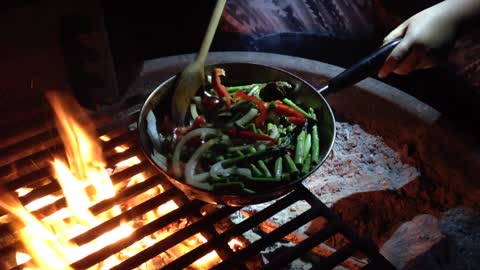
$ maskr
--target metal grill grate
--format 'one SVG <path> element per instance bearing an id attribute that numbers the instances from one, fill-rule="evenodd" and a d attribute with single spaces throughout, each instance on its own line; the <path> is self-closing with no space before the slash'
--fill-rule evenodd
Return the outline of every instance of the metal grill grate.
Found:
<path id="1" fill-rule="evenodd" d="M 188 225 L 173 233 L 162 240 L 126 259 L 111 269 L 132 269 L 157 256 L 163 252 L 194 235 L 201 233 L 208 241 L 180 256 L 165 266 L 165 269 L 184 269 L 214 249 L 222 260 L 214 269 L 252 268 L 252 264 L 248 264 L 249 260 L 258 256 L 262 250 L 280 241 L 299 227 L 320 216 L 328 220 L 327 225 L 319 231 L 296 244 L 294 248 L 287 249 L 265 263 L 255 264 L 268 269 L 283 267 L 306 254 L 330 237 L 340 232 L 350 243 L 328 256 L 322 256 L 314 265 L 313 269 L 329 269 L 342 263 L 358 251 L 368 257 L 357 268 L 374 269 L 393 269 L 390 263 L 379 254 L 374 244 L 369 239 L 361 239 L 328 208 L 305 188 L 301 188 L 272 203 L 271 205 L 236 224 L 230 222 L 226 228 L 220 230 L 221 224 L 232 215 L 239 213 L 243 209 L 232 207 L 215 207 L 199 201 L 190 201 L 150 165 L 141 152 L 137 139 L 135 125 L 143 98 L 133 98 L 126 102 L 106 108 L 92 115 L 99 134 L 108 134 L 112 139 L 102 144 L 109 166 L 135 156 L 139 158 L 140 162 L 112 175 L 112 181 L 117 185 L 139 173 L 147 173 L 147 179 L 140 183 L 126 188 L 114 198 L 100 202 L 89 209 L 96 215 L 159 185 L 163 186 L 163 192 L 71 239 L 75 244 L 82 245 L 120 225 L 125 220 L 130 221 L 171 200 L 178 204 L 178 208 L 139 228 L 131 235 L 92 253 L 71 265 L 75 269 L 86 269 L 102 261 L 128 247 L 137 241 L 181 219 L 188 219 Z M 34 125 L 5 139 L 0 152 L 0 168 L 1 184 L 7 191 L 12 192 L 23 187 L 34 188 L 31 192 L 19 199 L 24 205 L 46 195 L 58 192 L 61 188 L 51 175 L 50 162 L 53 156 L 63 156 L 63 147 L 51 121 Z M 300 200 L 308 203 L 310 208 L 264 236 L 239 250 L 234 251 L 228 244 L 230 240 L 258 227 L 261 223 Z M 0 224 L 0 256 L 3 262 L 15 262 L 15 252 L 24 249 L 20 241 L 16 239 L 8 223 Z M 61 199 L 32 213 L 39 218 L 65 207 L 66 203 L 65 199 Z M 121 153 L 116 153 L 112 150 L 119 145 L 127 145 L 129 149 Z M 23 269 L 24 265 L 15 265 L 9 269 Z"/>

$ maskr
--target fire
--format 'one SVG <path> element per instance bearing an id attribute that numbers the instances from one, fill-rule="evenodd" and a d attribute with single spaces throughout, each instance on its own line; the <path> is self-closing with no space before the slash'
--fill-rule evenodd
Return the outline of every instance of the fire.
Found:
<path id="1" fill-rule="evenodd" d="M 120 162 L 115 165 L 115 167 L 119 170 L 121 170 L 140 163 L 142 161 L 136 156 L 130 158 Z M 131 186 L 138 183 L 143 182 L 145 179 L 143 173 L 139 173 L 131 178 L 130 181 L 127 186 Z M 128 150 L 128 146 L 122 145 L 120 146 L 116 146 L 113 150 L 117 153 L 121 153 L 127 150 Z M 109 141 L 110 137 L 106 135 L 102 135 L 101 137 L 100 135 L 100 140 L 105 141 Z"/>
<path id="2" fill-rule="evenodd" d="M 23 264 L 24 269 L 70 269 L 71 264 L 98 250 L 133 234 L 138 226 L 138 220 L 125 222 L 118 227 L 95 238 L 89 242 L 78 246 L 71 239 L 116 216 L 142 202 L 137 200 L 130 205 L 117 205 L 99 214 L 92 213 L 89 208 L 103 200 L 115 197 L 116 189 L 109 176 L 112 171 L 120 171 L 141 162 L 140 158 L 136 156 L 120 162 L 109 170 L 104 159 L 100 141 L 107 141 L 111 138 L 105 135 L 98 138 L 94 135 L 95 130 L 86 114 L 72 98 L 51 92 L 46 95 L 55 113 L 58 131 L 64 144 L 67 160 L 56 158 L 52 161 L 54 176 L 62 190 L 62 194 L 49 194 L 24 206 L 17 198 L 27 195 L 33 189 L 23 188 L 16 190 L 16 196 L 0 190 L 1 196 L 0 206 L 12 216 L 17 229 L 27 252 L 17 252 L 17 264 Z M 88 269 L 109 269 L 129 257 L 165 238 L 176 231 L 188 225 L 187 221 L 179 220 L 175 226 L 163 229 L 138 241 L 118 254 Z M 201 234 L 196 234 L 157 257 L 169 259 L 161 264 L 167 264 L 172 257 L 178 257 L 208 240 Z M 142 226 L 178 208 L 177 203 L 172 200 L 148 212 L 142 218 Z M 30 214 L 63 198 L 68 206 L 40 219 Z M 215 250 L 193 263 L 193 267 L 203 269 L 216 265 L 221 259 Z M 121 188 L 127 188 L 146 180 L 147 176 L 140 172 L 128 180 Z M 143 193 L 143 201 L 162 193 L 165 189 L 160 185 Z M 128 145 L 120 145 L 114 149 L 118 154 L 128 149 Z M 238 249 L 239 242 L 233 239 L 229 245 Z M 150 269 L 151 265 L 144 264 L 139 269 Z M 151 260 L 155 264 L 155 258 Z"/>

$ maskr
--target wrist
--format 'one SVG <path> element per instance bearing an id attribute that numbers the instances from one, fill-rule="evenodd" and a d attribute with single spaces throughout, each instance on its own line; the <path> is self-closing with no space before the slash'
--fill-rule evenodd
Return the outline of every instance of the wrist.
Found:
<path id="1" fill-rule="evenodd" d="M 448 20 L 457 25 L 459 25 L 477 18 L 480 16 L 480 0 L 445 0 L 437 5 L 443 5 L 445 19 Z"/>

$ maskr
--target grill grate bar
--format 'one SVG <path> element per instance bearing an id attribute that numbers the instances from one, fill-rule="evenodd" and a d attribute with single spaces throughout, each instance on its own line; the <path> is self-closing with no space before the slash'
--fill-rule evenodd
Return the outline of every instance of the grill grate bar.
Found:
<path id="1" fill-rule="evenodd" d="M 48 194 L 52 194 L 59 191 L 61 186 L 56 182 L 52 182 L 48 184 L 36 189 L 24 196 L 20 198 L 20 202 L 25 205 Z M 149 161 L 144 161 L 140 163 L 135 165 L 134 165 L 119 172 L 115 174 L 111 175 L 111 179 L 114 184 L 117 184 L 138 174 L 145 171 L 149 166 Z M 9 230 L 9 224 L 0 224 L 0 232 Z M 49 212 L 48 208 L 52 205 L 48 205 L 36 211 L 44 211 Z M 59 200 L 64 200 L 63 198 Z M 57 203 L 61 203 L 61 201 Z"/>
<path id="2" fill-rule="evenodd" d="M 371 262 L 375 262 L 375 264 L 381 266 L 379 269 L 394 269 L 391 263 L 386 260 L 378 251 L 378 249 L 371 239 L 364 239 L 359 237 L 352 228 L 343 223 L 336 213 L 330 210 L 323 202 L 310 192 L 302 185 L 301 188 L 304 192 L 304 197 L 310 204 L 317 205 L 320 209 L 320 215 L 328 218 L 330 222 L 337 222 L 340 228 L 340 232 L 348 239 L 353 246 L 355 246 L 368 257 Z"/>
<path id="3" fill-rule="evenodd" d="M 275 269 L 276 267 L 280 267 L 286 265 L 297 258 L 306 253 L 311 249 L 326 240 L 330 236 L 334 234 L 339 228 L 338 223 L 328 223 L 327 226 L 315 234 L 309 237 L 295 246 L 295 248 L 290 249 L 274 259 L 265 266 L 265 269 Z"/>
<path id="4" fill-rule="evenodd" d="M 83 245 L 89 242 L 95 238 L 109 231 L 118 227 L 127 220 L 131 220 L 146 213 L 167 202 L 177 196 L 178 192 L 174 189 L 169 189 L 163 193 L 148 200 L 130 209 L 115 217 L 114 217 L 103 223 L 78 236 L 71 239 L 74 243 L 79 245 Z"/>
<path id="5" fill-rule="evenodd" d="M 137 114 L 132 116 L 130 123 L 135 121 L 138 119 L 138 113 L 141 109 L 136 107 L 144 102 L 145 97 L 141 95 L 135 95 L 124 101 L 111 105 L 103 107 L 90 115 L 91 120 L 98 126 L 103 126 L 110 127 L 113 123 L 117 123 L 118 126 L 125 126 L 129 124 L 124 121 L 136 112 Z M 19 128 L 18 125 L 10 127 L 7 135 L 3 139 L 0 145 L 3 148 L 12 145 L 20 143 L 25 140 L 43 133 L 48 133 L 56 130 L 51 111 L 50 109 L 39 109 L 34 121 L 28 123 Z M 123 113 L 123 111 L 130 111 L 130 115 Z M 111 116 L 119 116 L 116 120 L 111 120 L 116 118 Z"/>
<path id="6" fill-rule="evenodd" d="M 113 167 L 118 163 L 122 161 L 126 160 L 135 156 L 137 156 L 138 159 L 143 160 L 145 159 L 144 155 L 141 153 L 141 149 L 138 147 L 132 147 L 120 153 L 112 155 L 112 156 L 107 158 L 107 161 L 108 167 Z"/>
<path id="7" fill-rule="evenodd" d="M 232 227 L 223 233 L 206 243 L 192 250 L 188 253 L 178 258 L 173 262 L 166 266 L 166 269 L 181 269 L 188 266 L 218 246 L 228 241 L 234 236 L 239 235 L 252 228 L 256 225 L 288 206 L 292 204 L 298 200 L 298 192 L 294 191 L 288 195 L 269 206 L 255 215 Z"/>
<path id="8" fill-rule="evenodd" d="M 299 189 L 302 193 L 302 197 L 312 206 L 314 206 L 318 207 L 319 211 L 319 216 L 322 216 L 330 220 L 334 220 L 340 223 L 339 221 L 339 217 L 329 208 L 312 193 L 303 185 L 300 185 Z"/>
<path id="9" fill-rule="evenodd" d="M 52 171 L 51 167 L 45 167 L 28 174 L 27 174 L 7 183 L 6 187 L 8 191 L 14 191 L 22 187 L 28 187 L 29 185 L 33 185 L 46 178 L 52 177 Z M 143 159 L 144 156 L 138 154 L 140 150 L 136 149 L 134 150 L 127 151 L 113 155 L 112 154 L 111 160 L 107 160 L 108 167 L 112 167 L 117 163 L 117 160 L 121 160 L 130 158 L 136 155 L 138 155 L 139 159 Z"/>
<path id="10" fill-rule="evenodd" d="M 115 184 L 119 183 L 136 175 L 145 171 L 151 166 L 149 162 L 150 161 L 144 160 L 143 161 L 137 164 L 127 168 L 117 173 L 110 176 L 111 180 Z"/>
<path id="11" fill-rule="evenodd" d="M 25 205 L 33 201 L 41 198 L 49 194 L 53 194 L 60 191 L 60 186 L 57 181 L 53 181 L 48 184 L 38 188 L 32 191 L 26 195 L 20 198 L 20 201 Z M 132 177 L 137 174 L 142 172 L 146 169 L 148 165 L 148 161 L 144 161 L 140 163 L 125 169 L 111 176 L 111 180 L 115 183 L 118 183 L 124 180 Z"/>
<path id="12" fill-rule="evenodd" d="M 2 177 L 6 180 L 13 180 L 16 176 L 16 172 L 27 173 L 33 172 L 34 170 L 42 168 L 49 166 L 51 161 L 53 157 L 57 157 L 65 159 L 65 154 L 63 145 L 55 145 L 55 146 L 39 152 L 37 152 L 27 157 L 18 160 L 13 163 L 8 164 L 0 168 L 0 177 Z"/>
<path id="13" fill-rule="evenodd" d="M 224 242 L 220 242 L 218 246 L 215 249 L 215 250 L 221 259 L 224 260 L 232 256 L 233 256 L 234 253 L 230 247 L 229 244 Z M 220 235 L 216 230 L 214 226 L 208 226 L 206 230 L 205 229 L 206 234 L 205 235 L 209 242 L 210 241 L 214 238 L 218 237 Z"/>
<path id="14" fill-rule="evenodd" d="M 61 142 L 55 124 L 51 115 L 45 115 L 43 123 L 31 123 L 27 127 L 12 133 L 3 138 L 1 146 L 0 163 L 0 167 L 28 156 L 32 154 L 32 150 L 37 151 L 44 150 L 48 147 L 57 145 Z M 95 126 L 101 127 L 96 130 L 98 134 L 104 134 L 121 127 L 125 127 L 139 119 L 138 118 L 140 109 L 130 109 L 127 113 L 121 112 L 126 109 L 120 106 L 110 108 L 107 110 L 113 113 L 109 115 L 105 112 L 97 112 L 90 116 Z M 121 117 L 111 117 L 118 114 Z"/>
<path id="15" fill-rule="evenodd" d="M 7 165 L 0 168 L 1 174 L 6 176 L 1 179 L 2 185 L 11 185 L 12 187 L 11 191 L 23 186 L 30 184 L 35 181 L 42 180 L 40 178 L 35 177 L 39 172 L 40 176 L 46 177 L 47 171 L 50 172 L 50 167 L 53 157 L 66 158 L 63 145 L 59 145 L 54 148 L 50 148 L 46 150 L 38 152 L 31 156 L 20 160 L 12 164 Z M 109 142 L 102 143 L 102 147 L 105 153 L 106 152 L 112 151 L 116 146 L 124 144 L 130 144 L 138 140 L 134 133 L 127 133 L 131 137 L 125 136 L 120 136 L 122 140 L 117 137 L 111 140 L 116 140 L 117 145 L 113 145 Z M 141 152 L 138 145 L 131 150 L 129 149 L 124 152 L 111 155 L 108 161 L 109 166 L 113 166 L 120 161 L 131 157 L 131 153 L 135 152 L 139 153 Z M 13 170 L 21 172 L 25 174 L 15 179 L 16 173 L 13 173 Z M 39 155 L 43 159 L 38 159 L 35 155 Z M 139 158 L 143 158 L 143 155 L 139 155 Z"/>
<path id="16" fill-rule="evenodd" d="M 190 225 L 185 228 L 174 233 L 152 246 L 142 251 L 136 255 L 124 261 L 120 264 L 110 270 L 131 269 L 167 250 L 177 244 L 181 242 L 195 234 L 200 232 L 206 226 L 216 221 L 224 218 L 234 213 L 239 208 L 227 207 L 223 207 L 212 214 L 204 217 L 200 220 Z"/>
<path id="17" fill-rule="evenodd" d="M 106 125 L 102 126 L 96 130 L 98 135 L 102 135 L 107 134 L 118 129 L 127 127 L 131 124 L 136 122 L 138 119 L 140 112 L 140 110 L 136 110 L 125 116 L 115 119 Z"/>
<path id="18" fill-rule="evenodd" d="M 17 145 L 9 146 L 10 150 L 7 150 L 15 153 L 16 158 L 10 156 L 5 159 L 9 163 L 0 163 L 0 177 L 5 178 L 5 180 L 12 180 L 15 176 L 14 172 L 19 171 L 24 173 L 26 172 L 30 172 L 36 169 L 48 166 L 52 156 L 65 157 L 64 148 L 58 137 L 55 136 L 54 133 L 50 134 L 50 132 L 56 132 L 54 129 L 44 136 L 51 136 L 51 140 L 56 140 L 57 144 L 52 144 L 49 148 L 44 147 L 42 140 L 37 141 L 39 145 L 25 149 L 23 152 L 19 150 L 16 151 Z M 107 134 L 116 130 L 123 129 L 128 125 L 135 122 L 136 120 L 135 116 L 138 117 L 138 113 L 129 116 L 125 119 L 120 119 L 106 126 L 97 129 L 98 134 Z"/>
<path id="19" fill-rule="evenodd" d="M 24 205 L 26 205 L 30 203 L 47 195 L 52 194 L 60 190 L 60 185 L 55 181 L 50 182 L 50 183 L 33 190 L 29 193 L 19 198 L 20 202 Z"/>
<path id="20" fill-rule="evenodd" d="M 306 194 L 305 195 L 308 200 L 320 206 L 322 210 L 321 214 L 327 217 L 327 213 L 329 218 L 330 222 L 335 221 L 339 223 L 341 233 L 355 246 L 356 246 L 372 260 L 379 260 L 380 264 L 385 266 L 385 269 L 389 269 L 393 266 L 378 252 L 377 246 L 369 239 L 365 239 L 358 237 L 354 230 L 343 223 L 336 213 L 330 210 L 323 202 L 310 192 L 302 185 L 302 189 L 304 189 Z"/>
<path id="21" fill-rule="evenodd" d="M 52 129 L 47 132 L 32 137 L 13 145 L 10 145 L 2 149 L 0 156 L 0 166 L 3 166 L 29 156 L 33 154 L 38 151 L 42 151 L 50 148 L 60 144 L 61 142 L 56 129 Z"/>
<path id="22" fill-rule="evenodd" d="M 109 141 L 102 142 L 102 147 L 104 150 L 105 153 L 109 150 L 121 145 L 133 145 L 137 142 L 138 142 L 137 132 L 135 131 L 126 131 L 126 132 L 109 140 Z"/>
<path id="23" fill-rule="evenodd" d="M 54 121 L 53 120 L 53 116 L 50 108 L 37 108 L 35 120 L 25 126 L 19 127 L 19 125 L 13 126 L 7 129 L 7 133 L 1 143 L 0 147 L 4 148 L 21 142 L 37 135 L 50 132 L 56 130 Z M 104 107 L 89 115 L 97 127 L 106 125 L 111 126 L 112 122 L 117 124 L 119 126 L 125 126 L 129 124 L 122 120 L 127 119 L 132 113 L 137 113 L 137 115 L 132 117 L 132 122 L 137 120 L 140 108 L 136 109 L 136 105 L 143 103 L 145 98 L 140 95 L 132 97 L 128 100 Z M 123 113 L 125 110 L 130 111 L 130 115 Z M 111 120 L 117 118 L 112 116 L 119 116 L 120 120 Z M 133 111 L 132 112 L 132 107 L 137 110 Z"/>
<path id="24" fill-rule="evenodd" d="M 89 209 L 96 215 L 123 203 L 159 185 L 164 188 L 164 192 L 112 218 L 72 239 L 72 241 L 80 245 L 88 243 L 125 222 L 134 220 L 172 199 L 180 207 L 136 229 L 133 234 L 92 253 L 71 265 L 75 269 L 86 269 L 127 248 L 139 240 L 181 220 L 188 220 L 187 226 L 179 230 L 117 265 L 113 269 L 131 269 L 142 264 L 196 234 L 201 233 L 208 241 L 191 250 L 167 265 L 165 269 L 181 269 L 187 267 L 210 252 L 215 250 L 223 260 L 215 269 L 245 268 L 245 260 L 259 254 L 267 247 L 277 242 L 300 226 L 319 216 L 325 217 L 328 221 L 327 226 L 279 255 L 266 266 L 266 268 L 283 267 L 324 241 L 337 232 L 342 233 L 351 243 L 322 259 L 314 269 L 327 267 L 331 268 L 345 260 L 358 250 L 368 256 L 369 262 L 364 269 L 392 269 L 391 264 L 379 254 L 376 246 L 368 239 L 359 238 L 353 230 L 342 222 L 337 215 L 326 206 L 313 194 L 303 186 L 276 201 L 271 205 L 240 222 L 219 233 L 215 229 L 221 220 L 240 210 L 236 207 L 219 207 L 204 216 L 200 216 L 200 209 L 207 204 L 200 201 L 190 201 L 150 164 L 139 147 L 137 133 L 134 129 L 145 97 L 137 96 L 122 103 L 106 108 L 92 116 L 98 135 L 108 135 L 111 139 L 102 143 L 102 148 L 107 159 L 108 167 L 112 168 L 119 162 L 136 156 L 141 162 L 111 175 L 111 181 L 122 188 L 122 192 L 112 198 L 98 203 Z M 51 119 L 41 125 L 37 125 L 26 132 L 7 139 L 7 143 L 0 144 L 0 181 L 10 192 L 22 187 L 30 187 L 34 190 L 19 199 L 24 205 L 41 197 L 60 191 L 59 185 L 53 178 L 49 164 L 53 156 L 65 157 L 63 146 Z M 228 245 L 229 240 L 255 228 L 264 221 L 300 200 L 304 200 L 312 207 L 239 251 L 233 252 Z M 1 258 L 12 257 L 16 251 L 24 250 L 23 244 L 17 239 L 0 249 Z M 62 198 L 56 202 L 32 213 L 38 217 L 66 206 L 66 199 Z M 140 173 L 144 173 L 150 178 L 133 186 L 126 187 L 123 182 Z M 125 146 L 130 148 L 120 153 L 115 153 L 117 146 Z M 8 224 L 1 224 L 0 233 L 7 232 Z M 13 269 L 23 269 L 24 265 L 19 265 Z"/>
<path id="25" fill-rule="evenodd" d="M 238 264 L 252 256 L 256 255 L 260 251 L 272 244 L 282 239 L 286 235 L 292 231 L 298 228 L 304 224 L 318 216 L 318 211 L 317 207 L 313 207 L 298 216 L 287 222 L 282 226 L 278 228 L 269 234 L 256 241 L 247 247 L 235 253 L 234 256 L 214 267 L 214 269 L 232 269 L 234 265 Z"/>
<path id="26" fill-rule="evenodd" d="M 72 242 L 80 246 L 85 244 L 91 241 L 105 233 L 111 230 L 120 226 L 126 220 L 130 220 L 134 218 L 144 214 L 149 211 L 163 204 L 177 196 L 178 196 L 178 190 L 171 188 L 163 193 L 150 199 L 139 205 L 122 213 L 121 215 L 114 217 L 103 223 L 97 226 L 78 236 L 71 239 Z M 144 235 L 137 230 L 132 236 L 123 239 L 117 242 L 118 243 L 123 240 L 127 240 L 129 239 L 133 240 L 132 243 L 139 239 L 135 237 L 143 238 Z M 101 260 L 105 259 L 123 249 L 122 247 L 121 249 L 114 252 Z M 97 254 L 98 256 L 98 252 L 94 252 L 85 258 L 89 258 L 92 255 Z M 78 262 L 89 261 L 84 258 Z M 111 250 L 106 247 L 105 249 L 108 253 Z M 14 244 L 18 246 L 19 242 Z M 97 262 L 96 262 L 89 266 L 96 264 Z"/>
<path id="27" fill-rule="evenodd" d="M 16 179 L 15 180 L 10 182 L 5 185 L 8 191 L 14 191 L 22 187 L 27 187 L 30 185 L 36 184 L 38 182 L 46 178 L 51 177 L 51 169 L 50 167 L 47 167 L 40 169 L 28 174 Z"/>
<path id="28" fill-rule="evenodd" d="M 7 132 L 4 137 L 0 143 L 1 148 L 4 149 L 12 145 L 20 143 L 25 140 L 28 140 L 29 138 L 37 136 L 43 133 L 47 133 L 56 130 L 54 121 L 51 121 L 51 112 L 38 112 L 36 120 L 28 123 L 24 123 L 21 125 L 17 125 L 9 127 L 5 130 Z"/>
<path id="29" fill-rule="evenodd" d="M 156 175 L 147 179 L 140 183 L 130 187 L 126 189 L 114 197 L 110 199 L 104 200 L 95 205 L 90 207 L 90 211 L 95 215 L 100 213 L 111 208 L 115 205 L 120 204 L 156 186 L 160 185 L 164 188 L 165 192 L 173 187 L 171 184 L 163 179 L 160 175 Z"/>
<path id="30" fill-rule="evenodd" d="M 92 266 L 127 247 L 146 236 L 149 235 L 173 222 L 178 220 L 193 211 L 198 211 L 205 203 L 198 201 L 194 201 L 167 214 L 136 230 L 132 236 L 120 240 L 99 250 L 72 264 L 71 267 L 75 269 L 86 269 Z"/>
<path id="31" fill-rule="evenodd" d="M 312 269 L 330 269 L 341 263 L 351 256 L 353 255 L 356 250 L 356 249 L 353 244 L 349 244 L 337 250 L 335 253 L 316 264 Z M 384 269 L 390 269 L 388 268 L 381 268 Z"/>
<path id="32" fill-rule="evenodd" d="M 358 247 L 362 247 L 359 249 L 372 261 L 378 261 L 379 265 L 383 265 L 383 269 L 393 269 L 391 264 L 379 253 L 377 247 L 372 240 L 358 237 L 354 231 L 350 228 L 344 224 L 342 224 L 342 228 L 341 230 L 343 235 L 347 237 L 352 244 Z"/>
<path id="33" fill-rule="evenodd" d="M 115 197 L 101 202 L 97 204 L 92 206 L 89 210 L 95 215 L 100 213 L 111 208 L 115 205 L 121 204 L 123 202 L 127 200 L 160 184 L 161 184 L 166 191 L 161 195 L 169 197 L 167 190 L 173 189 L 170 183 L 163 180 L 157 175 L 150 178 L 140 183 L 125 190 L 119 194 Z M 54 212 L 66 206 L 66 202 L 64 197 L 56 202 L 52 205 L 46 207 L 49 209 L 43 208 L 31 213 L 36 217 L 45 216 L 49 214 L 48 210 L 53 210 L 49 212 Z M 17 241 L 7 246 L 0 249 L 0 254 L 10 253 L 16 249 L 22 248 L 21 242 Z M 86 237 L 85 242 L 88 242 L 88 237 Z M 83 238 L 83 235 L 78 236 Z M 8 228 L 3 228 L 6 230 Z"/>

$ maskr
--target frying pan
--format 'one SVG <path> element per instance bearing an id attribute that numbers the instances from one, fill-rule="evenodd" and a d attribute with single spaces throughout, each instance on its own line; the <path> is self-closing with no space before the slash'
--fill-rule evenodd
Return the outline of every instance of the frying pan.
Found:
<path id="1" fill-rule="evenodd" d="M 356 83 L 370 75 L 381 66 L 390 52 L 396 47 L 400 40 L 394 40 L 363 59 L 330 80 L 321 88 L 317 89 L 299 77 L 284 70 L 268 66 L 248 63 L 226 63 L 210 65 L 205 67 L 205 74 L 211 74 L 213 67 L 223 68 L 228 76 L 222 78 L 223 85 L 244 85 L 254 83 L 277 81 L 287 81 L 293 86 L 293 90 L 289 93 L 289 98 L 305 107 L 312 107 L 319 117 L 320 161 L 308 173 L 274 187 L 250 194 L 227 193 L 230 191 L 209 191 L 190 185 L 167 174 L 153 158 L 153 144 L 147 132 L 147 116 L 149 112 L 154 111 L 158 113 L 158 108 L 168 107 L 175 80 L 179 76 L 174 76 L 165 81 L 151 93 L 142 107 L 138 121 L 138 128 L 142 149 L 149 160 L 171 183 L 182 191 L 191 199 L 197 199 L 211 203 L 233 206 L 240 206 L 261 203 L 278 198 L 292 191 L 297 187 L 309 176 L 320 167 L 329 155 L 333 147 L 335 138 L 335 119 L 331 108 L 323 96 L 327 94 Z M 157 114 L 157 120 L 161 117 Z"/>

